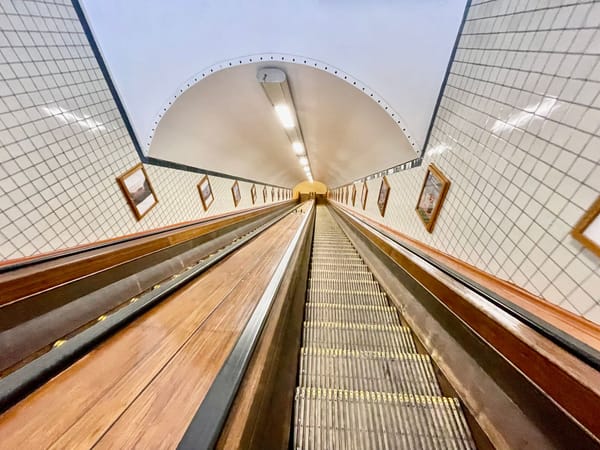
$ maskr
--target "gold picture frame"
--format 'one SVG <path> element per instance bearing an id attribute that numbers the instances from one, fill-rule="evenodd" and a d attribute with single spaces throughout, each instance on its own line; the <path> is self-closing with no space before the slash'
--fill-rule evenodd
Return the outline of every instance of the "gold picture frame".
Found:
<path id="1" fill-rule="evenodd" d="M 389 195 L 391 188 L 388 181 L 386 175 L 382 179 L 378 196 L 377 203 L 381 216 L 384 217 L 388 201 Z"/>
<path id="2" fill-rule="evenodd" d="M 151 209 L 155 207 L 158 202 L 155 192 L 150 182 L 146 171 L 143 165 L 139 163 L 116 178 L 119 185 L 137 221 L 141 220 Z"/>
<path id="3" fill-rule="evenodd" d="M 415 209 L 418 215 L 428 232 L 432 233 L 438 216 L 451 183 L 449 179 L 433 164 L 429 164 L 427 170 Z"/>
<path id="4" fill-rule="evenodd" d="M 197 189 L 198 189 L 204 211 L 207 211 L 210 206 L 211 206 L 215 199 L 211 184 L 209 179 L 206 174 L 200 181 L 197 185 Z"/>
<path id="5" fill-rule="evenodd" d="M 584 214 L 577 223 L 571 232 L 572 236 L 583 245 L 595 254 L 600 257 L 600 195 L 589 209 Z"/>
<path id="6" fill-rule="evenodd" d="M 254 183 L 251 188 L 251 198 L 253 206 L 256 203 L 257 195 L 256 185 Z"/>
<path id="7" fill-rule="evenodd" d="M 233 184 L 231 188 L 234 203 L 234 207 L 237 207 L 241 200 L 241 193 L 238 181 L 236 180 Z"/>
<path id="8" fill-rule="evenodd" d="M 363 183 L 361 195 L 361 199 L 362 209 L 365 210 L 366 208 L 367 199 L 368 195 L 368 186 L 366 182 L 367 181 L 363 182 Z"/>

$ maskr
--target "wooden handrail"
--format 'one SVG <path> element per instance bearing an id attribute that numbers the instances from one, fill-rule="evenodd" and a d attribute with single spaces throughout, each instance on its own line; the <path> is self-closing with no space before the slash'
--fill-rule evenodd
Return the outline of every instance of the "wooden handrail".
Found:
<path id="1" fill-rule="evenodd" d="M 196 221 L 168 227 L 118 238 L 87 246 L 75 254 L 60 256 L 61 252 L 57 252 L 57 257 L 46 261 L 47 255 L 39 258 L 40 262 L 32 261 L 27 266 L 0 274 L 0 307 L 67 283 L 164 249 L 177 245 L 226 226 L 269 213 L 295 201 L 289 201 L 266 206 L 206 218 Z"/>

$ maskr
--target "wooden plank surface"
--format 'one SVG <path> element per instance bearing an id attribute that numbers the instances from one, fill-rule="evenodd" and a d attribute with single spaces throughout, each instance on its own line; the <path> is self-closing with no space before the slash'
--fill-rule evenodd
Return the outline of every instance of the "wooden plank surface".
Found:
<path id="1" fill-rule="evenodd" d="M 121 331 L 0 417 L 0 449 L 31 448 L 89 448 L 93 446 L 117 448 L 127 448 L 138 445 L 144 448 L 175 448 L 193 415 L 261 295 L 286 247 L 300 223 L 300 215 L 291 214 L 234 254 Z"/>

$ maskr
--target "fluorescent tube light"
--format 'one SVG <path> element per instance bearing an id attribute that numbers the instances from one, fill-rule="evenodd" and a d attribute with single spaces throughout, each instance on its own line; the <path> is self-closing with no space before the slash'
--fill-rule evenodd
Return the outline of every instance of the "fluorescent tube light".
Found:
<path id="1" fill-rule="evenodd" d="M 299 158 L 299 161 L 302 166 L 308 166 L 308 159 L 305 157 L 303 156 Z"/>
<path id="2" fill-rule="evenodd" d="M 296 141 L 292 143 L 292 145 L 294 152 L 298 155 L 303 155 L 305 152 L 303 144 L 299 141 Z"/>
<path id="3" fill-rule="evenodd" d="M 295 125 L 294 120 L 292 113 L 290 109 L 287 105 L 283 104 L 278 104 L 274 106 L 274 108 L 277 115 L 284 128 L 289 129 L 294 128 Z"/>

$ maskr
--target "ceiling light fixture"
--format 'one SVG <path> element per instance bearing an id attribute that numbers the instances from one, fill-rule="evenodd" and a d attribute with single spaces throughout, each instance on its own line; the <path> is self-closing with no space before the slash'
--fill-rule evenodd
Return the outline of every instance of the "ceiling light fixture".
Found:
<path id="1" fill-rule="evenodd" d="M 304 142 L 300 125 L 285 72 L 277 68 L 261 68 L 257 74 L 257 79 L 260 83 L 266 95 L 273 107 L 276 115 L 283 126 L 294 151 L 299 158 L 300 165 L 305 166 L 305 171 L 308 178 L 312 183 L 312 173 L 310 169 L 310 164 Z"/>
<path id="2" fill-rule="evenodd" d="M 302 143 L 298 141 L 294 141 L 292 144 L 292 147 L 296 155 L 304 155 L 304 147 Z"/>
<path id="3" fill-rule="evenodd" d="M 274 106 L 274 108 L 276 113 L 280 121 L 284 128 L 289 129 L 294 128 L 295 124 L 294 118 L 291 112 L 289 107 L 285 104 L 278 104 Z"/>

